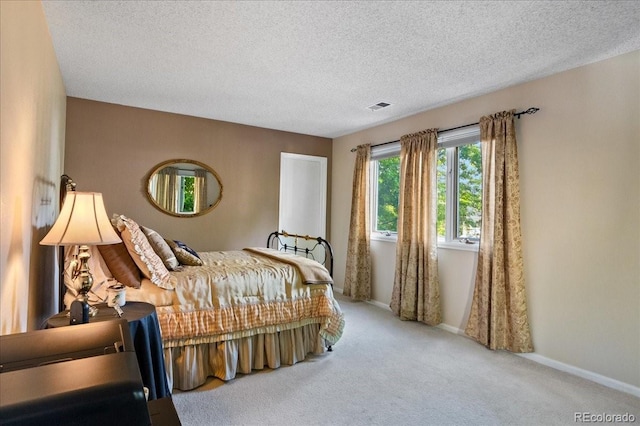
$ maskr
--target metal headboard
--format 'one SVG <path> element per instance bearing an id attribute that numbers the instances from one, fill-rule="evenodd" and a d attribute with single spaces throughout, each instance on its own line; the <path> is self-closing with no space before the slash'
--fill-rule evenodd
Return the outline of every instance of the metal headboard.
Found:
<path id="1" fill-rule="evenodd" d="M 275 231 L 270 234 L 267 241 L 267 247 L 277 249 L 281 251 L 294 253 L 317 261 L 325 266 L 333 278 L 333 251 L 329 242 L 323 238 L 306 235 L 291 234 L 284 231 Z M 316 241 L 311 247 L 302 247 L 297 244 L 299 239 L 310 242 Z M 287 241 L 283 241 L 284 238 L 294 238 L 293 245 L 289 244 Z"/>

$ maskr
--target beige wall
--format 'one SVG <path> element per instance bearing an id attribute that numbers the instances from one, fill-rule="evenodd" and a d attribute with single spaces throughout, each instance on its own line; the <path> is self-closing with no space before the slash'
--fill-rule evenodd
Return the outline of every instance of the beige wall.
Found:
<path id="1" fill-rule="evenodd" d="M 630 385 L 637 394 L 640 383 L 640 127 L 640 51 L 625 55 L 433 110 L 334 140 L 332 230 L 331 237 L 336 253 L 336 285 L 341 288 L 344 275 L 354 155 L 348 151 L 362 142 L 378 143 L 398 139 L 401 135 L 432 127 L 447 128 L 477 121 L 483 115 L 513 108 L 520 110 L 534 105 L 542 110 L 533 116 L 526 116 L 517 122 L 521 179 L 522 222 L 529 312 L 536 359 L 577 369 Z M 439 264 L 445 327 L 452 329 L 464 328 L 472 294 L 476 253 L 439 249 Z M 393 283 L 393 263 L 377 261 L 394 255 L 395 244 L 373 241 L 374 275 L 373 296 L 381 304 L 388 305 Z"/>
<path id="2" fill-rule="evenodd" d="M 287 152 L 328 157 L 328 176 L 331 172 L 332 143 L 330 139 L 302 135 L 218 121 L 73 98 L 69 98 L 67 104 L 67 134 L 65 158 L 65 171 L 77 182 L 78 190 L 102 192 L 109 215 L 116 213 L 124 214 L 170 238 L 182 240 L 197 250 L 220 250 L 239 249 L 249 246 L 265 246 L 268 234 L 278 228 L 279 165 L 281 152 Z M 212 167 L 218 173 L 223 185 L 223 198 L 213 211 L 202 216 L 189 218 L 178 218 L 162 213 L 151 205 L 145 194 L 145 177 L 154 166 L 163 161 L 174 158 L 198 160 Z"/>
<path id="3" fill-rule="evenodd" d="M 41 2 L 1 1 L 0 6 L 0 55 L 0 91 L 1 95 L 0 118 L 1 211 L 0 252 L 0 334 L 20 332 L 40 327 L 44 319 L 57 311 L 56 293 L 57 281 L 53 247 L 44 247 L 37 245 L 57 216 L 59 180 L 63 163 L 66 94 L 43 12 Z"/>

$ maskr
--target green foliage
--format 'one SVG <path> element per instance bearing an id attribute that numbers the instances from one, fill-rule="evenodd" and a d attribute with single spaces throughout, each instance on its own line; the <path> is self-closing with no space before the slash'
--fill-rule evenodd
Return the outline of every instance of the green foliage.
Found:
<path id="1" fill-rule="evenodd" d="M 457 208 L 458 216 L 457 233 L 456 237 L 461 238 L 469 237 L 476 238 L 480 237 L 482 202 L 482 162 L 481 147 L 479 143 L 452 148 L 457 150 L 457 170 L 458 180 L 457 184 L 458 200 Z M 400 171 L 400 160 L 399 156 L 378 160 L 378 193 L 377 230 L 397 232 Z M 447 160 L 446 149 L 438 149 L 437 164 L 437 231 L 439 236 L 445 237 L 446 222 Z"/>
<path id="2" fill-rule="evenodd" d="M 397 232 L 398 209 L 399 195 L 399 172 L 400 160 L 399 156 L 379 160 L 378 165 L 378 219 L 377 230 L 382 231 L 386 231 Z"/>
<path id="3" fill-rule="evenodd" d="M 469 145 L 458 147 L 458 237 L 471 237 L 476 238 L 480 237 L 482 205 L 482 159 L 480 143 Z"/>
<path id="4" fill-rule="evenodd" d="M 446 199 L 446 188 L 447 172 L 446 149 L 439 149 L 437 159 L 437 235 L 441 237 L 445 237 Z"/>
<path id="5" fill-rule="evenodd" d="M 458 220 L 456 237 L 461 238 L 471 237 L 476 238 L 480 237 L 482 202 L 482 163 L 481 146 L 479 142 L 475 144 L 465 145 L 455 148 L 448 148 L 457 150 L 457 172 L 458 180 L 457 185 L 458 201 L 457 207 Z M 447 166 L 447 160 L 446 149 L 438 149 L 437 176 L 438 205 L 437 210 L 437 230 L 439 236 L 444 237 L 446 226 L 446 197 L 448 168 L 454 169 L 455 165 Z"/>
<path id="6" fill-rule="evenodd" d="M 194 212 L 194 188 L 195 178 L 191 176 L 184 176 L 182 179 L 183 186 L 182 191 L 183 189 L 183 196 L 182 201 L 183 199 L 182 212 Z"/>

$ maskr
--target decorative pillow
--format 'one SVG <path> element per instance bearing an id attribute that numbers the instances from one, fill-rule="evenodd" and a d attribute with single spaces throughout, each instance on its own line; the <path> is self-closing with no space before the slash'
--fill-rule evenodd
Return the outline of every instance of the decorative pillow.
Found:
<path id="1" fill-rule="evenodd" d="M 175 241 L 166 239 L 165 240 L 171 248 L 179 262 L 184 265 L 195 266 L 200 266 L 203 264 L 202 261 L 194 250 L 190 248 L 185 244 L 179 241 Z"/>
<path id="2" fill-rule="evenodd" d="M 141 229 L 147 238 L 152 247 L 156 253 L 162 260 L 165 266 L 170 270 L 177 270 L 180 268 L 180 264 L 172 250 L 163 237 L 158 234 L 159 233 L 154 230 L 141 225 Z"/>
<path id="3" fill-rule="evenodd" d="M 200 259 L 200 257 L 197 252 L 188 246 L 183 242 L 176 240 L 174 240 L 177 246 L 185 250 L 191 254 L 199 259 Z"/>
<path id="4" fill-rule="evenodd" d="M 174 289 L 173 280 L 168 270 L 160 257 L 156 254 L 147 238 L 135 221 L 122 215 L 114 215 L 112 221 L 120 232 L 123 242 L 132 258 L 144 276 L 150 279 L 151 282 L 162 288 L 172 290 Z"/>
<path id="5" fill-rule="evenodd" d="M 115 279 L 119 282 L 127 286 L 135 288 L 140 288 L 141 284 L 141 274 L 136 264 L 123 243 L 109 245 L 101 245 L 97 246 L 100 253 L 110 271 Z"/>

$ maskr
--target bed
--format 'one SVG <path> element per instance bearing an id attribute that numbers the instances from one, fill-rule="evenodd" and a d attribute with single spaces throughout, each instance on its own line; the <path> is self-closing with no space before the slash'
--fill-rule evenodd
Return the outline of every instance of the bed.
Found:
<path id="1" fill-rule="evenodd" d="M 211 376 L 227 381 L 255 370 L 291 365 L 303 360 L 310 354 L 323 354 L 340 340 L 344 326 L 344 317 L 333 293 L 331 277 L 333 258 L 330 244 L 325 239 L 275 232 L 268 236 L 266 247 L 249 247 L 243 250 L 204 252 L 196 252 L 180 241 L 173 241 L 123 215 L 114 215 L 112 221 L 123 240 L 122 244 L 91 247 L 90 268 L 95 279 L 89 297 L 90 304 L 104 303 L 108 296 L 107 288 L 115 284 L 126 285 L 125 300 L 152 303 L 156 307 L 163 343 L 166 370 L 170 389 L 191 390 L 203 384 Z M 65 303 L 68 307 L 77 293 L 77 285 L 74 275 L 76 252 L 72 249 L 65 253 Z"/>

